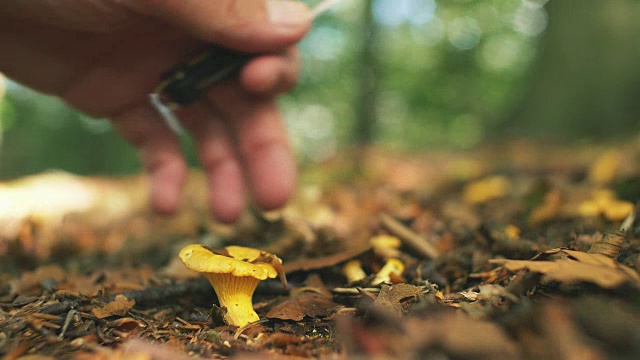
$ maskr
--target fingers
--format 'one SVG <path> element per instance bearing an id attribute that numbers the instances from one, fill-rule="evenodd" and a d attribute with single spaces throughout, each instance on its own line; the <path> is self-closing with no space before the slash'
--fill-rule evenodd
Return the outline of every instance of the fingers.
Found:
<path id="1" fill-rule="evenodd" d="M 220 118 L 211 112 L 211 109 L 203 104 L 197 104 L 181 113 L 183 125 L 192 135 L 196 143 L 200 160 L 208 180 L 209 194 L 209 207 L 214 217 L 223 222 L 233 222 L 241 216 L 246 206 L 246 187 L 241 167 L 234 150 L 233 142 Z"/>
<path id="2" fill-rule="evenodd" d="M 236 84 L 213 88 L 206 96 L 212 105 L 207 109 L 201 103 L 181 113 L 184 125 L 192 134 L 197 144 L 198 153 L 209 182 L 209 205 L 214 216 L 220 221 L 229 222 L 237 220 L 242 214 L 246 205 L 246 187 L 245 179 L 252 191 L 252 198 L 260 208 L 267 210 L 282 206 L 288 201 L 294 191 L 296 176 L 295 160 L 288 143 L 286 130 L 282 123 L 273 97 L 259 98 L 249 94 Z"/>
<path id="3" fill-rule="evenodd" d="M 213 89 L 207 94 L 207 98 L 224 118 L 237 141 L 236 145 L 237 153 L 244 167 L 246 178 L 252 191 L 252 197 L 258 206 L 266 210 L 277 208 L 285 204 L 294 192 L 296 176 L 296 165 L 293 153 L 288 143 L 286 131 L 279 115 L 275 101 L 272 97 L 263 98 L 248 94 L 238 86 L 228 86 L 230 87 Z"/>
<path id="4" fill-rule="evenodd" d="M 131 5 L 138 11 L 157 17 L 174 24 L 202 40 L 219 44 L 242 51 L 255 52 L 269 52 L 285 48 L 300 40 L 310 28 L 313 17 L 307 6 L 298 1 L 278 0 L 219 0 L 213 1 L 191 0 L 146 0 L 136 2 Z"/>
<path id="5" fill-rule="evenodd" d="M 270 209 L 282 206 L 293 193 L 296 174 L 294 157 L 287 141 L 287 135 L 279 116 L 273 96 L 289 89 L 295 84 L 299 71 L 299 57 L 292 45 L 301 38 L 310 26 L 311 18 L 306 7 L 300 3 L 280 0 L 220 0 L 216 1 L 184 0 L 145 0 L 134 6 L 141 7 L 148 14 L 155 15 L 179 25 L 202 39 L 242 50 L 275 53 L 258 57 L 245 66 L 238 82 L 217 85 L 208 96 L 216 115 L 201 104 L 181 110 L 179 114 L 184 126 L 194 136 L 200 158 L 209 182 L 209 205 L 214 216 L 228 223 L 240 217 L 246 205 L 247 185 L 251 188 L 254 201 L 262 208 Z M 143 164 L 151 174 L 151 201 L 156 210 L 168 213 L 178 209 L 180 191 L 186 174 L 186 167 L 176 138 L 153 110 L 146 105 L 114 118 L 115 128 L 139 149 Z M 270 22 L 274 17 L 273 8 L 292 6 L 283 24 Z"/>
<path id="6" fill-rule="evenodd" d="M 271 209 L 283 205 L 288 199 L 293 189 L 295 181 L 295 165 L 286 138 L 286 132 L 282 125 L 273 100 L 271 96 L 289 89 L 295 84 L 299 71 L 298 50 L 290 49 L 283 56 L 264 56 L 252 61 L 243 72 L 241 80 L 242 88 L 237 84 L 221 84 L 209 94 L 214 106 L 206 106 L 200 102 L 179 112 L 183 125 L 192 135 L 196 143 L 200 160 L 208 179 L 209 191 L 209 206 L 213 215 L 219 220 L 225 222 L 233 222 L 241 216 L 246 207 L 247 187 L 244 176 L 248 177 L 256 204 L 262 208 Z M 251 96 L 248 92 L 264 95 L 265 99 Z"/>
<path id="7" fill-rule="evenodd" d="M 241 155 L 246 165 L 248 181 L 251 185 L 254 199 L 258 206 L 266 210 L 278 208 L 286 204 L 294 192 L 296 179 L 296 169 L 295 158 L 287 140 L 286 131 L 281 121 L 274 102 L 270 101 L 259 111 L 249 114 L 238 122 L 236 131 Z"/>
<path id="8" fill-rule="evenodd" d="M 141 160 L 144 167 L 151 176 L 151 203 L 154 209 L 161 213 L 169 214 L 174 212 L 178 207 L 180 202 L 180 192 L 184 182 L 186 173 L 186 165 L 183 159 L 180 147 L 176 137 L 150 106 L 143 104 L 116 116 L 112 120 L 116 131 L 138 149 Z"/>
<path id="9" fill-rule="evenodd" d="M 213 90 L 214 110 L 219 114 L 212 114 L 212 109 L 201 103 L 180 110 L 179 115 L 185 128 L 192 134 L 197 145 L 199 157 L 208 179 L 209 191 L 208 201 L 212 214 L 222 222 L 236 221 L 244 211 L 247 199 L 247 181 L 253 192 L 253 197 L 257 205 L 268 210 L 283 205 L 292 193 L 295 181 L 295 164 L 273 98 L 276 94 L 287 90 L 295 84 L 299 69 L 298 52 L 292 48 L 281 55 L 262 56 L 248 64 L 243 71 L 239 82 L 220 84 Z M 186 168 L 177 139 L 155 111 L 145 103 L 113 117 L 114 127 L 126 139 L 138 148 L 142 163 L 151 176 L 151 201 L 154 208 L 163 213 L 172 213 L 179 207 L 180 193 L 186 174 Z"/>
<path id="10" fill-rule="evenodd" d="M 247 64 L 241 74 L 240 81 L 247 91 L 260 95 L 274 95 L 288 91 L 295 85 L 300 71 L 300 60 L 298 48 L 291 48 L 281 55 L 268 55 L 259 57 Z"/>
<path id="11" fill-rule="evenodd" d="M 224 222 L 236 221 L 245 209 L 247 193 L 245 179 L 251 189 L 254 201 L 259 207 L 267 210 L 279 207 L 286 203 L 294 191 L 296 176 L 295 160 L 287 140 L 287 133 L 282 123 L 273 97 L 257 97 L 248 93 L 238 84 L 229 84 L 211 90 L 207 96 L 213 107 L 209 108 L 200 103 L 180 112 L 184 124 L 196 141 L 199 157 L 207 175 L 209 188 L 209 203 L 213 216 Z M 172 213 L 179 207 L 181 192 L 187 169 L 176 137 L 150 106 L 142 105 L 117 116 L 113 120 L 115 129 L 139 150 L 142 163 L 151 176 L 151 201 L 154 208 L 162 213 Z M 211 114 L 212 108 L 218 114 Z"/>

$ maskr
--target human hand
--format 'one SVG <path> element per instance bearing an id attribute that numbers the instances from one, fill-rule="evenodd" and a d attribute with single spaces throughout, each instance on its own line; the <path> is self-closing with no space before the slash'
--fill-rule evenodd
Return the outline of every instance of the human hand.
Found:
<path id="1" fill-rule="evenodd" d="M 17 81 L 35 89 L 59 96 L 76 108 L 90 115 L 111 119 L 116 130 L 139 150 L 142 163 L 151 176 L 151 202 L 159 212 L 170 213 L 177 209 L 186 172 L 186 166 L 176 137 L 148 102 L 148 95 L 157 86 L 162 73 L 172 66 L 186 60 L 208 43 L 214 43 L 241 51 L 264 54 L 250 61 L 242 70 L 237 80 L 217 84 L 207 91 L 203 101 L 179 110 L 177 114 L 196 142 L 200 159 L 208 178 L 210 208 L 215 217 L 223 221 L 235 221 L 245 209 L 248 188 L 257 205 L 266 210 L 282 206 L 293 193 L 296 174 L 295 163 L 274 97 L 295 85 L 299 68 L 298 54 L 294 46 L 310 28 L 312 15 L 303 3 L 283 0 L 95 0 L 73 1 L 33 0 L 9 2 L 0 12 L 0 70 Z"/>

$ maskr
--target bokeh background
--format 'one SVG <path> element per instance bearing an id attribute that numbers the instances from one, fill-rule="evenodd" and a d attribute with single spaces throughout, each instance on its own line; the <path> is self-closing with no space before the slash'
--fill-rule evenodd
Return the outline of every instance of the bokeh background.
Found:
<path id="1" fill-rule="evenodd" d="M 314 28 L 301 45 L 304 59 L 303 73 L 297 88 L 281 100 L 282 108 L 301 163 L 323 162 L 360 146 L 375 146 L 411 152 L 424 151 L 435 148 L 472 149 L 486 142 L 512 141 L 526 136 L 542 142 L 608 141 L 635 137 L 640 127 L 640 1 L 629 0 L 341 0 L 334 9 L 317 20 Z M 115 135 L 108 121 L 89 118 L 72 110 L 56 99 L 35 93 L 14 83 L 9 83 L 7 94 L 0 104 L 0 179 L 7 179 L 55 168 L 79 174 L 126 174 L 140 171 L 140 165 L 132 148 Z M 184 137 L 183 143 L 191 163 L 197 165 L 189 139 Z"/>

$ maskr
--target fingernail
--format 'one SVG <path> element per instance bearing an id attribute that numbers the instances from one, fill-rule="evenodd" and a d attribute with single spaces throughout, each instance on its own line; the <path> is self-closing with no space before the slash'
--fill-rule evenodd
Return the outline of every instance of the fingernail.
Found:
<path id="1" fill-rule="evenodd" d="M 311 18 L 310 12 L 307 6 L 303 3 L 297 1 L 279 0 L 267 0 L 266 3 L 268 14 L 271 22 L 280 25 L 299 25 L 308 22 Z"/>

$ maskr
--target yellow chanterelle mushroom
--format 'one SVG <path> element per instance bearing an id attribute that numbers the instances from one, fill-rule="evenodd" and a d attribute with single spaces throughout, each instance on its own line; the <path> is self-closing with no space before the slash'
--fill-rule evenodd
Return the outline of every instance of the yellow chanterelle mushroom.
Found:
<path id="1" fill-rule="evenodd" d="M 224 319 L 229 325 L 243 326 L 248 323 L 258 321 L 259 317 L 252 307 L 252 296 L 259 282 L 268 278 L 274 278 L 280 275 L 286 285 L 280 259 L 274 255 L 255 249 L 237 246 L 229 246 L 218 252 L 214 252 L 201 245 L 195 244 L 187 246 L 180 251 L 179 257 L 187 268 L 205 275 L 212 285 L 217 295 L 220 305 L 226 308 L 227 312 Z"/>

